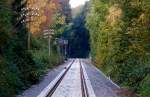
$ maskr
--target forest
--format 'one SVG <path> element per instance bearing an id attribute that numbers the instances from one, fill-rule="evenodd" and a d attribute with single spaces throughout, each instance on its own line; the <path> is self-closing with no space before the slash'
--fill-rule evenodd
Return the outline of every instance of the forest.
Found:
<path id="1" fill-rule="evenodd" d="M 63 62 L 63 58 L 60 58 L 60 54 L 58 50 L 56 49 L 58 46 L 56 43 L 56 38 L 59 38 L 61 33 L 63 32 L 64 27 L 70 19 L 69 15 L 70 9 L 68 1 L 60 5 L 58 1 L 54 0 L 51 1 L 47 0 L 39 0 L 36 2 L 37 0 L 0 0 L 0 97 L 16 97 L 17 94 L 28 88 L 32 85 L 38 83 L 41 78 L 42 78 L 43 74 L 47 73 L 48 70 L 57 65 Z M 40 9 L 38 13 L 39 13 L 39 17 L 34 17 L 35 21 L 23 23 L 22 22 L 24 18 L 21 17 L 22 13 L 22 9 L 30 6 L 37 7 Z M 49 29 L 52 28 L 55 30 L 55 34 L 52 38 L 51 45 L 51 56 L 48 55 L 48 44 L 47 39 L 43 39 L 43 30 L 48 29 Z M 30 45 L 30 48 L 28 48 L 28 33 L 30 32 L 32 33 Z M 65 14 L 61 13 L 64 12 L 64 7 L 68 6 L 67 11 Z M 56 16 L 56 18 L 52 17 Z M 30 25 L 29 27 L 26 25 Z M 66 17 L 68 18 L 63 18 Z"/>
<path id="2" fill-rule="evenodd" d="M 68 57 L 71 58 L 88 58 L 89 56 L 90 49 L 89 38 L 89 34 L 88 30 L 85 25 L 87 12 L 88 12 L 87 7 L 89 7 L 89 3 L 86 3 L 84 6 L 82 5 L 73 9 L 72 10 L 72 21 L 70 25 L 68 25 L 68 29 L 63 33 L 64 38 L 66 38 L 67 39 L 69 43 L 67 52 L 68 52 Z"/>
<path id="3" fill-rule="evenodd" d="M 121 87 L 124 87 L 130 89 L 134 92 L 141 97 L 150 97 L 150 29 L 150 0 L 92 0 L 88 2 L 83 6 L 80 6 L 71 10 L 69 3 L 69 0 L 0 0 L 0 97 L 15 97 L 20 93 L 27 89 L 32 85 L 38 83 L 43 76 L 51 69 L 56 66 L 64 62 L 65 57 L 72 58 L 91 58 L 93 63 L 109 77 Z M 24 21 L 25 23 L 21 22 L 26 18 L 22 17 L 26 14 L 22 14 L 22 9 L 27 7 L 35 7 L 37 12 L 35 17 L 31 18 L 31 22 Z M 48 46 L 48 39 L 43 36 L 45 30 L 54 29 L 54 34 L 50 39 L 50 49 Z M 63 39 L 68 40 L 67 51 L 67 55 L 64 54 L 65 48 L 60 46 L 58 43 L 58 39 Z M 29 31 L 31 33 L 30 48 L 28 46 Z M 49 55 L 50 51 L 52 53 Z"/>
<path id="4" fill-rule="evenodd" d="M 91 54 L 93 62 L 100 68 L 103 72 L 117 83 L 123 87 L 129 88 L 133 90 L 135 92 L 142 97 L 150 97 L 150 42 L 150 24 L 149 26 L 150 20 L 150 1 L 148 0 L 92 0 L 91 3 L 90 11 L 86 19 L 86 25 L 89 31 L 90 35 Z"/>

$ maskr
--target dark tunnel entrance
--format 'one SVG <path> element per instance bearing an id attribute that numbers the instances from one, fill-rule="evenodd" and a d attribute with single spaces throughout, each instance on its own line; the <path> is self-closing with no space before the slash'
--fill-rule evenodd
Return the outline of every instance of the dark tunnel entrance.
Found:
<path id="1" fill-rule="evenodd" d="M 69 40 L 68 41 L 67 54 L 67 56 L 70 58 L 87 58 L 89 56 L 90 48 L 89 37 L 89 33 L 85 26 L 85 17 L 83 13 L 81 14 L 72 21 L 74 22 L 72 22 L 70 30 L 66 31 L 64 34 L 65 39 Z"/>

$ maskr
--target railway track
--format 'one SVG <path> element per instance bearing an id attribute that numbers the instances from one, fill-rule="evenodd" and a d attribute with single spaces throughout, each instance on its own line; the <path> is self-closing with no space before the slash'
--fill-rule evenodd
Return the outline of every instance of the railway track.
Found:
<path id="1" fill-rule="evenodd" d="M 84 73 L 82 65 L 81 60 L 79 60 L 80 64 L 80 69 L 81 81 L 82 93 L 82 97 L 89 97 L 87 85 L 85 79 Z"/>
<path id="2" fill-rule="evenodd" d="M 61 74 L 60 75 L 57 79 L 57 80 L 54 81 L 56 82 L 53 82 L 50 88 L 46 88 L 49 89 L 45 94 L 43 93 L 44 94 L 40 93 L 42 94 L 36 97 L 40 97 L 59 97 L 55 95 L 55 96 L 54 95 L 54 94 L 60 85 L 60 84 L 64 79 L 67 75 L 67 73 L 71 73 L 72 72 L 68 72 L 69 70 L 72 71 L 70 69 L 73 69 L 71 68 L 74 63 L 74 65 L 78 65 L 81 67 L 77 69 L 79 70 L 78 71 L 81 73 L 79 74 L 80 76 L 79 80 L 76 80 L 81 82 L 79 82 L 81 86 L 80 87 L 78 90 L 79 92 L 81 89 L 81 97 L 96 97 L 94 96 L 90 96 L 89 91 L 87 84 L 86 78 L 84 78 L 88 76 L 85 76 L 85 72 L 81 61 L 80 59 L 77 60 L 73 60 L 68 66 L 69 67 L 66 67 L 65 71 Z M 58 96 L 61 97 L 70 97 L 68 96 Z M 74 62 L 76 61 L 77 63 Z M 74 97 L 76 97 L 75 95 Z"/>

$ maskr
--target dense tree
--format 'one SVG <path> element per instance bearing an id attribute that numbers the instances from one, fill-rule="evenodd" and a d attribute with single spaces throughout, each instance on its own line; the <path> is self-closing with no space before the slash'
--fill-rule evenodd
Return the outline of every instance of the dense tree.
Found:
<path id="1" fill-rule="evenodd" d="M 71 23 L 69 27 L 70 28 L 66 30 L 64 34 L 64 38 L 69 40 L 68 51 L 67 49 L 68 53 L 68 56 L 74 58 L 85 58 L 89 56 L 90 49 L 89 40 L 89 35 L 88 31 L 85 26 L 85 18 L 87 13 L 87 9 L 89 4 L 87 3 L 86 5 L 82 7 L 80 11 L 78 12 L 77 13 L 76 18 L 75 16 Z M 78 7 L 77 8 L 78 10 Z"/>
<path id="2" fill-rule="evenodd" d="M 149 4 L 150 2 L 147 0 L 141 0 L 143 1 L 135 0 L 93 0 L 92 3 L 90 12 L 87 19 L 87 26 L 90 31 L 91 44 L 92 48 L 92 53 L 93 59 L 97 64 L 97 66 L 101 67 L 104 72 L 110 76 L 117 82 L 124 86 L 127 86 L 134 89 L 134 90 L 138 92 L 144 97 L 148 97 L 149 93 L 143 91 L 147 91 L 147 90 L 149 86 L 146 87 L 144 84 L 150 85 L 147 81 L 150 80 L 149 76 L 150 74 L 150 66 L 149 61 L 150 63 L 149 53 L 150 53 L 149 49 L 150 47 L 149 42 L 150 42 L 149 38 L 150 34 L 149 23 L 150 16 L 149 11 L 150 7 Z M 145 87 L 145 89 L 143 88 L 140 87 Z"/>
<path id="3" fill-rule="evenodd" d="M 71 22 L 72 18 L 71 12 L 71 8 L 69 2 L 69 0 L 58 0 L 60 4 L 60 7 L 59 12 L 64 15 L 62 16 L 65 16 L 65 21 L 67 24 Z"/>
<path id="4" fill-rule="evenodd" d="M 48 18 L 53 19 L 54 14 L 55 14 L 59 11 L 56 11 L 59 7 L 56 2 L 52 2 L 48 3 L 44 0 L 39 0 L 39 1 L 35 3 L 34 0 L 27 0 L 27 2 L 23 2 L 26 0 L 1 0 L 0 3 L 0 55 L 0 97 L 15 97 L 18 93 L 27 88 L 31 85 L 36 83 L 37 82 L 38 82 L 41 77 L 42 74 L 54 65 L 59 64 L 60 60 L 58 60 L 59 56 L 58 57 L 58 52 L 56 48 L 56 44 L 52 44 L 52 56 L 48 56 L 48 47 L 47 40 L 43 39 L 43 35 L 41 36 L 36 36 L 32 37 L 31 45 L 31 49 L 27 49 L 27 44 L 28 32 L 36 33 L 36 32 L 40 31 L 42 27 L 40 26 L 47 26 L 44 28 L 48 28 L 49 25 L 55 22 L 50 22 L 49 20 L 47 25 L 44 24 Z M 21 8 L 26 7 L 27 7 L 28 3 L 29 3 L 34 6 L 32 7 L 37 7 L 37 5 L 40 9 L 40 16 L 36 18 L 37 22 L 31 23 L 32 25 L 29 30 L 26 25 L 22 24 L 21 21 L 22 18 L 20 18 Z M 47 8 L 48 10 L 46 11 L 53 15 L 45 15 L 46 13 L 45 12 Z M 49 10 L 52 10 L 56 13 L 54 13 Z M 62 17 L 61 19 L 57 20 L 61 21 Z"/>

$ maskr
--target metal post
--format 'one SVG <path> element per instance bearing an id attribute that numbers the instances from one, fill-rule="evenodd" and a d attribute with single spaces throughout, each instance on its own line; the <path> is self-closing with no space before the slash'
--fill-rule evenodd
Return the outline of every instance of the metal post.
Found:
<path id="1" fill-rule="evenodd" d="M 54 30 L 49 29 L 51 30 L 47 29 L 48 30 L 44 30 L 44 34 L 43 32 L 44 38 L 48 39 L 48 53 L 50 60 L 49 58 L 49 63 L 51 63 L 51 38 L 53 34 L 54 36 Z"/>
<path id="2" fill-rule="evenodd" d="M 49 55 L 51 58 L 51 37 L 49 36 L 48 41 L 49 51 Z"/>
<path id="3" fill-rule="evenodd" d="M 59 49 L 59 45 L 57 43 L 57 47 L 58 59 L 58 64 L 61 60 L 60 51 Z"/>
<path id="4" fill-rule="evenodd" d="M 28 49 L 32 48 L 31 47 L 30 45 L 31 41 L 31 34 L 32 33 L 28 32 Z"/>
<path id="5" fill-rule="evenodd" d="M 67 44 L 65 44 L 65 60 L 67 57 Z"/>
<path id="6" fill-rule="evenodd" d="M 68 40 L 64 40 L 65 52 L 65 61 L 67 58 L 67 52 Z"/>
<path id="7" fill-rule="evenodd" d="M 31 46 L 30 47 L 31 42 L 31 38 L 30 27 L 30 23 L 29 21 L 28 27 L 29 31 L 28 29 L 28 44 L 27 42 L 28 46 L 28 50 L 29 50 Z"/>
<path id="8" fill-rule="evenodd" d="M 48 36 L 48 43 L 49 55 L 49 64 L 51 64 L 51 36 Z"/>
<path id="9" fill-rule="evenodd" d="M 58 50 L 59 54 L 60 61 L 62 61 L 62 57 L 60 47 L 59 45 L 58 48 L 59 52 Z"/>

